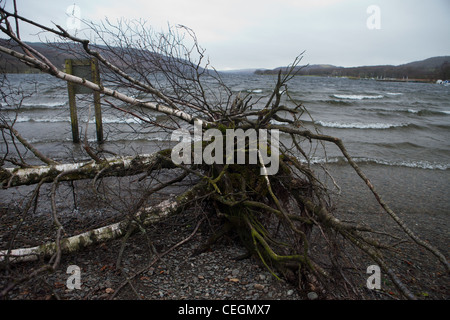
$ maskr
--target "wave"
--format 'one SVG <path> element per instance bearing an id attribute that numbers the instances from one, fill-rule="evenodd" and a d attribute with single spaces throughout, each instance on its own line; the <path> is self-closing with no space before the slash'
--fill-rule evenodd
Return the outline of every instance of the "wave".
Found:
<path id="1" fill-rule="evenodd" d="M 33 111 L 37 109 L 41 111 L 46 109 L 53 110 L 56 108 L 66 106 L 66 102 L 58 101 L 54 101 L 54 102 L 32 103 L 23 103 L 19 106 L 20 105 L 11 105 L 1 104 L 0 102 L 0 108 L 4 109 L 5 110 L 13 110 L 11 111 L 19 110 L 23 112 L 24 111 Z"/>
<path id="2" fill-rule="evenodd" d="M 361 159 L 357 159 L 357 162 L 371 164 L 369 163 L 374 163 L 382 165 L 391 166 L 396 166 L 412 168 L 426 169 L 435 170 L 446 170 L 450 168 L 450 164 L 433 163 L 428 161 L 389 161 L 378 159 L 359 158 Z"/>
<path id="3" fill-rule="evenodd" d="M 328 104 L 337 105 L 341 105 L 348 106 L 352 105 L 352 103 L 351 101 L 347 101 L 338 99 L 330 99 L 326 100 L 319 100 L 319 102 Z"/>
<path id="4" fill-rule="evenodd" d="M 362 123 L 358 122 L 348 123 L 335 122 L 319 121 L 314 122 L 320 126 L 333 128 L 354 129 L 388 129 L 398 127 L 406 127 L 410 125 L 411 124 L 403 123 L 398 124 L 386 123 Z"/>
<path id="5" fill-rule="evenodd" d="M 442 129 L 449 130 L 450 128 L 450 124 L 435 124 L 437 125 L 433 125 L 436 127 Z"/>
<path id="6" fill-rule="evenodd" d="M 50 123 L 65 122 L 70 122 L 70 117 L 60 118 L 62 117 L 44 118 L 34 118 L 27 116 L 20 116 L 16 118 L 16 123 L 31 122 L 46 122 Z"/>
<path id="7" fill-rule="evenodd" d="M 124 119 L 118 118 L 103 118 L 102 121 L 103 123 L 110 124 L 125 124 L 123 123 L 132 124 L 141 124 L 146 122 L 142 120 L 137 118 L 128 118 Z M 146 120 L 150 121 L 155 121 L 154 117 Z M 95 120 L 93 119 L 88 122 L 90 123 L 95 123 Z"/>
<path id="8" fill-rule="evenodd" d="M 403 150 L 410 149 L 420 149 L 424 148 L 424 146 L 411 142 L 374 142 L 370 143 L 367 143 L 373 145 L 378 148 L 379 147 L 399 150 L 399 149 Z"/>
<path id="9" fill-rule="evenodd" d="M 261 93 L 264 91 L 261 89 L 248 89 L 247 92 L 252 93 Z"/>
<path id="10" fill-rule="evenodd" d="M 382 95 L 348 95 L 338 94 L 334 94 L 333 97 L 340 99 L 356 100 L 371 99 L 380 99 L 385 97 Z"/>
<path id="11" fill-rule="evenodd" d="M 63 117 L 41 118 L 34 118 L 27 116 L 19 116 L 16 120 L 17 123 L 30 122 L 47 123 L 70 122 L 70 117 Z M 103 118 L 102 121 L 103 124 L 141 124 L 145 122 L 141 120 L 136 118 L 125 118 L 127 119 L 119 118 Z M 87 119 L 79 119 L 79 123 L 85 123 Z M 88 123 L 95 123 L 95 119 L 91 119 Z M 149 121 L 155 121 L 155 119 L 149 119 Z"/>
<path id="12" fill-rule="evenodd" d="M 402 167 L 423 169 L 434 170 L 446 170 L 450 169 L 450 164 L 446 163 L 439 163 L 431 162 L 423 160 L 415 161 L 393 161 L 373 158 L 359 157 L 352 158 L 356 163 L 361 164 L 374 164 L 388 166 L 395 166 Z M 312 157 L 310 163 L 313 164 L 343 164 L 348 163 L 347 159 L 341 155 L 337 157 L 322 158 L 320 157 Z M 300 161 L 305 162 L 305 159 L 299 159 Z"/>
<path id="13" fill-rule="evenodd" d="M 407 112 L 410 113 L 416 114 L 420 116 L 427 116 L 438 115 L 436 116 L 443 115 L 450 115 L 450 111 L 445 111 L 447 110 L 441 111 L 432 110 L 422 109 L 418 110 L 414 109 L 408 109 Z"/>
<path id="14" fill-rule="evenodd" d="M 131 143 L 136 143 L 157 142 L 171 142 L 170 137 L 152 137 L 138 136 L 130 138 L 131 137 L 113 137 L 109 136 L 104 142 L 105 143 L 111 142 L 112 143 L 125 143 L 129 145 Z M 68 142 L 72 143 L 72 137 L 60 138 L 42 137 L 40 138 L 34 138 L 28 139 L 28 142 L 34 144 L 42 144 L 55 143 Z M 87 138 L 87 141 L 94 143 L 98 141 L 95 137 Z"/>
<path id="15" fill-rule="evenodd" d="M 33 108 L 31 107 L 40 108 L 52 108 L 56 107 L 65 106 L 67 102 L 68 101 L 54 101 L 50 102 L 36 102 L 22 103 L 23 108 L 24 107 L 28 107 Z"/>
<path id="16" fill-rule="evenodd" d="M 413 114 L 421 116 L 435 116 L 450 115 L 450 110 L 437 110 L 421 109 L 407 108 L 409 109 L 387 108 L 358 108 L 358 110 L 369 111 L 383 113 L 406 113 Z"/>
<path id="17" fill-rule="evenodd" d="M 385 94 L 392 96 L 396 96 L 403 95 L 403 93 L 391 92 L 386 92 Z"/>
<path id="18" fill-rule="evenodd" d="M 157 142 L 171 142 L 171 141 L 170 137 L 164 137 L 156 136 L 148 137 L 142 136 L 138 136 L 136 137 L 130 138 L 118 137 L 116 138 L 112 137 L 108 137 L 104 142 L 109 143 L 107 142 L 112 142 L 116 143 L 118 142 L 130 144 L 131 143 L 136 143 Z M 89 138 L 88 141 L 91 142 L 97 142 L 96 138 Z M 72 138 L 67 138 L 66 141 L 72 141 Z"/>

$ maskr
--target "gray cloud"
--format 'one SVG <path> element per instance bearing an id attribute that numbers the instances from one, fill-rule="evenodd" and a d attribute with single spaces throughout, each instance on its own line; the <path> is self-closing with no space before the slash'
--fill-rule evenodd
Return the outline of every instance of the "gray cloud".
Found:
<path id="1" fill-rule="evenodd" d="M 446 0 L 413 1 L 387 0 L 363 1 L 327 0 L 320 1 L 290 0 L 273 1 L 263 0 L 231 0 L 227 1 L 211 0 L 121 1 L 109 0 L 94 1 L 18 0 L 19 12 L 23 15 L 48 25 L 54 22 L 65 26 L 67 17 L 65 13 L 67 7 L 76 3 L 81 9 L 82 17 L 94 21 L 98 21 L 107 17 L 113 20 L 120 17 L 131 19 L 143 18 L 156 28 L 164 28 L 168 22 L 172 24 L 184 24 L 195 31 L 201 44 L 207 51 L 213 65 L 219 69 L 252 68 L 271 68 L 288 64 L 301 52 L 306 50 L 303 62 L 312 64 L 319 63 L 328 63 L 341 66 L 351 66 L 385 64 L 399 64 L 434 56 L 450 54 L 450 30 L 448 21 L 450 17 L 450 2 Z M 370 15 L 366 10 L 371 5 L 376 5 L 380 10 L 381 29 L 368 30 L 366 23 Z M 21 30 L 22 37 L 27 40 L 37 40 L 31 35 L 37 31 L 23 26 Z M 9 7 L 12 1 L 5 1 Z"/>

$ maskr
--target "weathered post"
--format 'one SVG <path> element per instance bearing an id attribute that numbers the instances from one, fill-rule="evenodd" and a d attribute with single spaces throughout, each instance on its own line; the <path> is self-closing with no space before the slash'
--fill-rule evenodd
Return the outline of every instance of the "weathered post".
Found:
<path id="1" fill-rule="evenodd" d="M 74 143 L 79 143 L 80 141 L 78 126 L 78 121 L 76 105 L 75 92 L 75 85 L 69 82 L 68 83 L 68 95 L 69 97 L 70 115 L 72 131 L 72 138 Z M 65 65 L 66 73 L 71 74 L 73 73 L 72 66 L 72 61 L 71 59 L 67 59 L 66 61 L 65 59 Z"/>
<path id="2" fill-rule="evenodd" d="M 95 110 L 96 128 L 97 141 L 99 142 L 103 142 L 103 136 L 102 117 L 100 99 L 100 94 L 98 91 L 94 91 L 94 106 Z M 98 66 L 98 60 L 96 59 L 92 59 L 91 61 L 91 65 L 92 77 L 94 83 L 100 84 L 100 80 Z"/>
<path id="3" fill-rule="evenodd" d="M 100 93 L 86 87 L 68 82 L 68 90 L 72 133 L 73 143 L 79 143 L 80 141 L 78 126 L 77 110 L 76 105 L 76 94 L 89 94 L 93 93 L 94 98 L 94 102 L 96 125 L 97 142 L 102 142 L 103 138 L 102 117 L 101 112 L 100 97 Z M 100 85 L 100 78 L 98 68 L 98 63 L 96 59 L 83 59 L 79 60 L 69 59 L 65 59 L 65 65 L 66 73 L 74 75 L 93 82 Z"/>

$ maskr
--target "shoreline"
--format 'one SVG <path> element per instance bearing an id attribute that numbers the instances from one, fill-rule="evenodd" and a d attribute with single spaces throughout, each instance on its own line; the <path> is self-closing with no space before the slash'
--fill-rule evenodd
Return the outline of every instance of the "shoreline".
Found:
<path id="1" fill-rule="evenodd" d="M 136 289 L 145 299 L 158 300 L 207 299 L 269 300 L 273 299 L 290 300 L 309 299 L 289 282 L 276 280 L 257 259 L 235 260 L 245 250 L 236 240 L 225 238 L 198 256 L 191 256 L 195 249 L 205 243 L 211 234 L 210 226 L 204 224 L 191 240 L 156 263 L 146 272 L 136 277 L 133 283 Z M 440 201 L 432 200 L 428 194 L 435 194 L 449 180 L 450 171 L 434 172 L 424 169 L 400 168 L 381 168 L 377 166 L 363 165 L 362 169 L 372 181 L 384 199 L 415 233 L 438 248 L 445 256 L 449 256 L 448 237 L 450 218 L 445 194 Z M 61 266 L 55 273 L 44 276 L 49 288 L 38 287 L 42 280 L 37 279 L 19 286 L 11 295 L 9 299 L 55 299 L 55 293 L 62 299 L 110 299 L 113 293 L 124 281 L 123 274 L 115 269 L 115 263 L 122 244 L 122 239 L 117 239 L 71 254 L 63 255 Z M 338 219 L 348 221 L 360 221 L 378 230 L 392 234 L 398 233 L 398 227 L 382 210 L 362 181 L 349 166 L 329 165 L 328 169 L 343 190 L 336 202 L 335 214 Z M 127 242 L 123 263 L 124 271 L 130 276 L 150 263 L 153 258 L 148 246 L 150 240 L 156 250 L 162 252 L 189 235 L 202 215 L 199 211 L 189 210 L 150 227 L 145 234 L 139 233 L 132 236 Z M 412 272 L 414 281 L 407 284 L 421 289 L 417 293 L 421 299 L 450 299 L 447 277 L 442 274 L 443 268 L 433 256 L 408 242 L 398 247 L 404 254 L 405 261 L 420 267 L 420 274 L 408 264 L 402 264 L 394 271 L 402 277 Z M 89 192 L 88 181 L 77 181 L 78 210 L 72 211 L 70 186 L 61 186 L 61 193 L 67 194 L 67 199 L 60 199 L 57 205 L 67 209 L 61 209 L 61 221 L 68 233 L 76 233 L 88 228 L 111 223 L 121 219 L 114 210 L 109 210 L 96 201 Z M 357 265 L 346 266 L 354 269 L 351 279 L 361 286 L 356 290 L 363 296 L 359 298 L 341 288 L 330 288 L 327 293 L 318 292 L 320 299 L 365 299 L 372 300 L 397 299 L 396 295 L 390 295 L 392 284 L 383 281 L 383 293 L 377 294 L 364 287 L 367 265 L 372 263 L 350 247 L 345 248 L 349 256 L 357 258 Z M 41 203 L 35 216 L 31 213 L 25 218 L 15 247 L 47 237 L 54 237 L 54 230 L 49 211 Z M 83 290 L 68 291 L 64 286 L 67 265 L 79 265 L 82 271 Z M 0 239 L 3 247 L 8 243 L 6 236 L 18 221 L 13 210 L 2 210 L 0 216 L 4 237 Z M 114 299 L 137 299 L 136 295 L 129 286 L 124 286 Z M 425 199 L 429 200 L 424 206 L 435 204 L 442 209 L 424 212 L 419 205 Z M 178 192 L 170 190 L 152 200 L 157 202 L 172 195 L 167 192 Z M 418 197 L 417 190 L 423 185 L 432 189 Z M 321 242 L 313 242 L 311 250 L 319 251 L 323 248 Z M 393 193 L 399 184 L 407 186 L 411 191 L 403 189 Z M 7 190 L 12 201 L 17 190 Z M 21 270 L 21 266 L 17 265 L 12 270 Z M 22 195 L 30 191 L 22 190 Z M 35 292 L 31 288 L 41 288 Z M 390 181 L 390 185 L 382 185 Z"/>
<path id="2" fill-rule="evenodd" d="M 415 168 L 396 166 L 390 166 L 378 164 L 358 164 L 361 169 L 371 181 L 380 195 L 394 211 L 403 212 L 411 214 L 441 215 L 446 216 L 450 219 L 450 200 L 445 192 L 450 186 L 450 170 Z M 362 180 L 349 165 L 337 164 L 330 163 L 326 166 L 342 189 L 342 193 L 338 199 L 338 206 L 342 206 L 346 208 L 358 208 L 367 213 L 378 210 L 379 205 L 375 200 L 373 195 Z"/>

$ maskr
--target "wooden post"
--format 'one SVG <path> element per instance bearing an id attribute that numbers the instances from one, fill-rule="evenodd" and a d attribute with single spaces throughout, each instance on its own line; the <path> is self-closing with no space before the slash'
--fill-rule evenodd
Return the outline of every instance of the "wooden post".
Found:
<path id="1" fill-rule="evenodd" d="M 74 84 L 68 82 L 68 93 L 69 99 L 70 113 L 72 132 L 72 138 L 74 143 L 79 143 L 80 141 L 77 112 L 76 106 L 75 91 Z M 66 60 L 65 61 L 65 67 L 66 73 L 72 74 L 72 60 L 68 59 Z"/>
<path id="2" fill-rule="evenodd" d="M 100 99 L 100 94 L 98 91 L 94 91 L 94 106 L 95 110 L 96 128 L 96 132 L 97 140 L 100 144 L 101 143 L 103 142 L 103 138 L 102 117 Z M 98 62 L 96 59 L 92 59 L 91 61 L 92 79 L 94 83 L 100 84 L 100 80 L 98 68 Z"/>
<path id="3" fill-rule="evenodd" d="M 101 115 L 100 94 L 97 92 L 85 87 L 68 82 L 69 101 L 73 143 L 78 143 L 80 142 L 76 104 L 76 94 L 88 94 L 93 93 L 94 98 L 94 102 L 96 125 L 96 130 L 97 140 L 99 143 L 103 142 L 102 113 Z M 97 84 L 100 84 L 100 78 L 98 68 L 98 63 L 96 59 L 90 59 L 78 60 L 66 59 L 65 64 L 66 72 L 89 80 Z"/>

